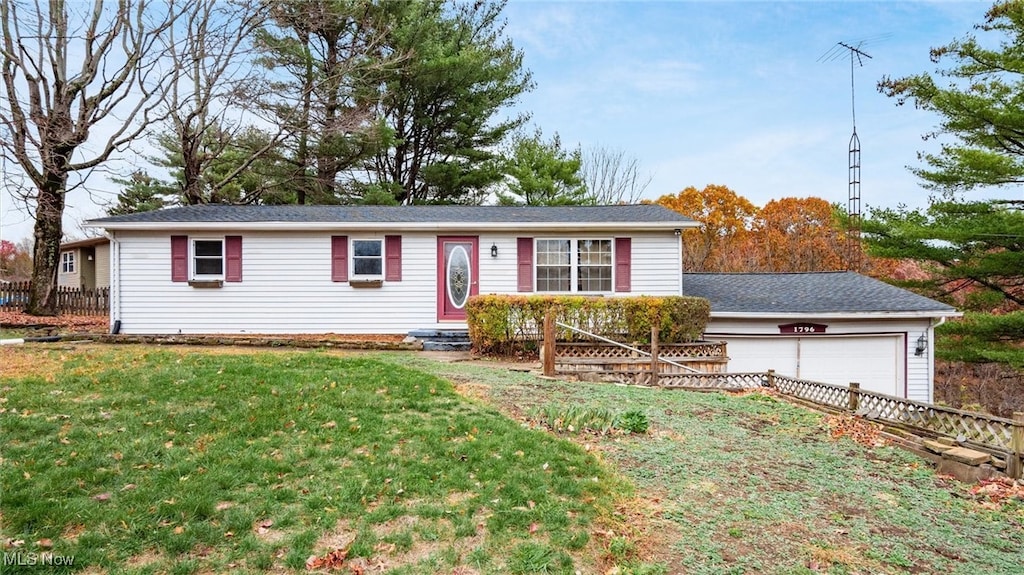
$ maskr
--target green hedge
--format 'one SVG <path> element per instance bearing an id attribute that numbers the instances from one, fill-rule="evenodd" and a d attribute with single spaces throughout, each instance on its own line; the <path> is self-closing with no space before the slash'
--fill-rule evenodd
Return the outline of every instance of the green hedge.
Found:
<path id="1" fill-rule="evenodd" d="M 548 308 L 555 311 L 557 321 L 618 341 L 649 343 L 652 325 L 660 326 L 659 341 L 663 343 L 682 343 L 700 340 L 709 319 L 710 303 L 704 298 L 676 296 L 658 297 L 642 296 L 628 297 L 539 296 L 484 295 L 471 297 L 467 305 L 467 320 L 470 337 L 476 350 L 481 353 L 507 355 L 534 351 L 542 337 L 543 319 Z M 561 341 L 587 341 L 588 337 L 566 329 L 558 327 L 557 338 Z"/>

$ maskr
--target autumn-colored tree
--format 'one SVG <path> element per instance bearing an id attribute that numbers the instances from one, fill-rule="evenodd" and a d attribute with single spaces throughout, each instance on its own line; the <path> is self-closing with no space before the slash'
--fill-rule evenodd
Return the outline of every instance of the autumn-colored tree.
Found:
<path id="1" fill-rule="evenodd" d="M 795 198 L 789 197 L 770 201 L 755 216 L 745 251 L 756 256 L 756 271 L 775 272 L 831 271 L 845 269 L 844 252 L 846 237 L 833 206 L 821 198 Z"/>
<path id="2" fill-rule="evenodd" d="M 31 276 L 33 263 L 31 251 L 32 247 L 31 242 L 27 239 L 17 244 L 7 240 L 0 240 L 0 279 L 18 281 L 26 280 Z"/>
<path id="3" fill-rule="evenodd" d="M 664 195 L 657 199 L 656 203 L 702 223 L 702 227 L 698 229 L 688 229 L 683 232 L 683 262 L 685 271 L 699 272 L 745 271 L 741 247 L 747 245 L 750 225 L 759 210 L 748 200 L 725 186 L 712 184 L 701 190 L 691 186 L 674 195 Z"/>
<path id="4" fill-rule="evenodd" d="M 17 248 L 15 244 L 7 240 L 0 240 L 0 275 L 6 276 L 10 268 L 17 253 Z"/>

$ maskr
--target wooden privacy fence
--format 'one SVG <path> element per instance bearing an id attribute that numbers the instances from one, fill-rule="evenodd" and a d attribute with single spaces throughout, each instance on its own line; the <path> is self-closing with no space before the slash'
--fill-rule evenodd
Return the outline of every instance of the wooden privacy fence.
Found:
<path id="1" fill-rule="evenodd" d="M 57 306 L 60 313 L 71 315 L 104 315 L 108 313 L 109 307 L 109 288 L 86 289 L 66 287 L 57 287 Z M 0 309 L 7 310 L 21 310 L 28 303 L 31 289 L 31 281 L 0 283 Z"/>
<path id="2" fill-rule="evenodd" d="M 632 347 L 592 334 L 601 343 L 568 343 L 555 341 L 555 321 L 545 318 L 542 359 L 544 374 L 550 376 L 558 374 L 623 383 L 698 390 L 734 390 L 768 388 L 812 406 L 834 411 L 847 412 L 924 437 L 942 437 L 991 455 L 1005 462 L 1006 474 L 1014 478 L 1024 477 L 1024 413 L 1015 413 L 1013 419 L 960 410 L 863 390 L 855 383 L 845 386 L 804 380 L 777 374 L 773 371 L 762 373 L 725 373 L 728 360 L 724 343 L 708 342 L 659 346 L 656 331 L 652 330 L 652 345 Z M 570 326 L 557 326 L 585 333 Z"/>

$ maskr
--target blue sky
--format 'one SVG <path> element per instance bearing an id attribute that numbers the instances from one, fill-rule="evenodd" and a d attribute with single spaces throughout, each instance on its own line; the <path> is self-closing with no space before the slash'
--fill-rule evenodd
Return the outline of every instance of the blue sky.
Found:
<path id="1" fill-rule="evenodd" d="M 863 48 L 872 57 L 855 69 L 857 129 L 862 149 L 862 201 L 863 207 L 926 206 L 928 194 L 905 167 L 917 164 L 916 153 L 934 144 L 922 142 L 922 135 L 937 126 L 938 117 L 908 105 L 900 107 L 874 89 L 879 78 L 935 71 L 928 50 L 970 33 L 992 2 L 978 1 L 941 2 L 677 1 L 653 2 L 560 2 L 513 0 L 505 9 L 506 33 L 524 53 L 526 67 L 531 70 L 537 87 L 519 100 L 518 109 L 532 113 L 532 124 L 549 136 L 557 131 L 564 144 L 617 149 L 640 161 L 641 171 L 653 177 L 645 195 L 652 199 L 690 186 L 725 185 L 760 206 L 775 198 L 816 196 L 845 205 L 848 193 L 848 147 L 852 128 L 849 60 L 819 61 L 838 42 L 870 41 Z M 71 193 L 65 227 L 72 236 L 83 237 L 77 222 L 104 213 L 85 189 Z M 31 234 L 31 221 L 3 195 L 1 238 L 16 241 Z M 102 174 L 96 174 L 85 186 L 101 199 L 113 199 L 113 188 Z"/>
<path id="2" fill-rule="evenodd" d="M 879 78 L 935 71 L 928 50 L 967 34 L 991 4 L 977 2 L 512 2 L 507 8 L 508 34 L 525 53 L 525 64 L 533 73 L 538 87 L 521 101 L 522 109 L 533 112 L 533 122 L 547 133 L 558 131 L 564 143 L 617 148 L 637 158 L 653 178 L 646 195 L 652 198 L 693 186 L 724 184 L 761 207 L 773 198 L 817 196 L 845 205 L 848 194 L 848 148 L 852 130 L 850 60 L 818 61 L 838 42 L 854 43 L 868 39 L 863 49 L 872 57 L 854 69 L 857 124 L 862 150 L 862 201 L 864 206 L 926 205 L 928 195 L 905 166 L 917 164 L 916 153 L 928 146 L 920 136 L 937 125 L 938 117 L 907 105 L 900 107 L 875 89 Z"/>

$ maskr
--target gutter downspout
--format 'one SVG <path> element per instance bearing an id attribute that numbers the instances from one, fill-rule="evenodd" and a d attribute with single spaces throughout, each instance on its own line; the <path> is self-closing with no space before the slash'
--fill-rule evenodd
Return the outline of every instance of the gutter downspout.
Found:
<path id="1" fill-rule="evenodd" d="M 110 285 L 109 318 L 111 329 L 111 333 L 116 334 L 120 331 L 121 319 L 120 321 L 121 263 L 121 254 L 120 245 L 115 232 L 108 231 L 104 234 L 110 239 L 111 246 L 110 253 Z"/>
<path id="2" fill-rule="evenodd" d="M 937 321 L 933 319 L 929 322 L 928 333 L 928 338 L 931 343 L 928 347 L 928 367 L 929 392 L 928 403 L 934 403 L 935 369 L 935 358 L 934 354 L 935 346 L 935 329 L 946 322 L 946 316 L 940 316 Z"/>
<path id="3" fill-rule="evenodd" d="M 683 249 L 684 249 L 682 237 L 682 229 L 678 229 L 674 232 L 677 237 L 677 256 L 678 268 L 676 276 L 679 282 L 679 295 L 684 297 L 683 288 L 683 280 L 682 275 L 685 271 L 683 264 Z"/>

